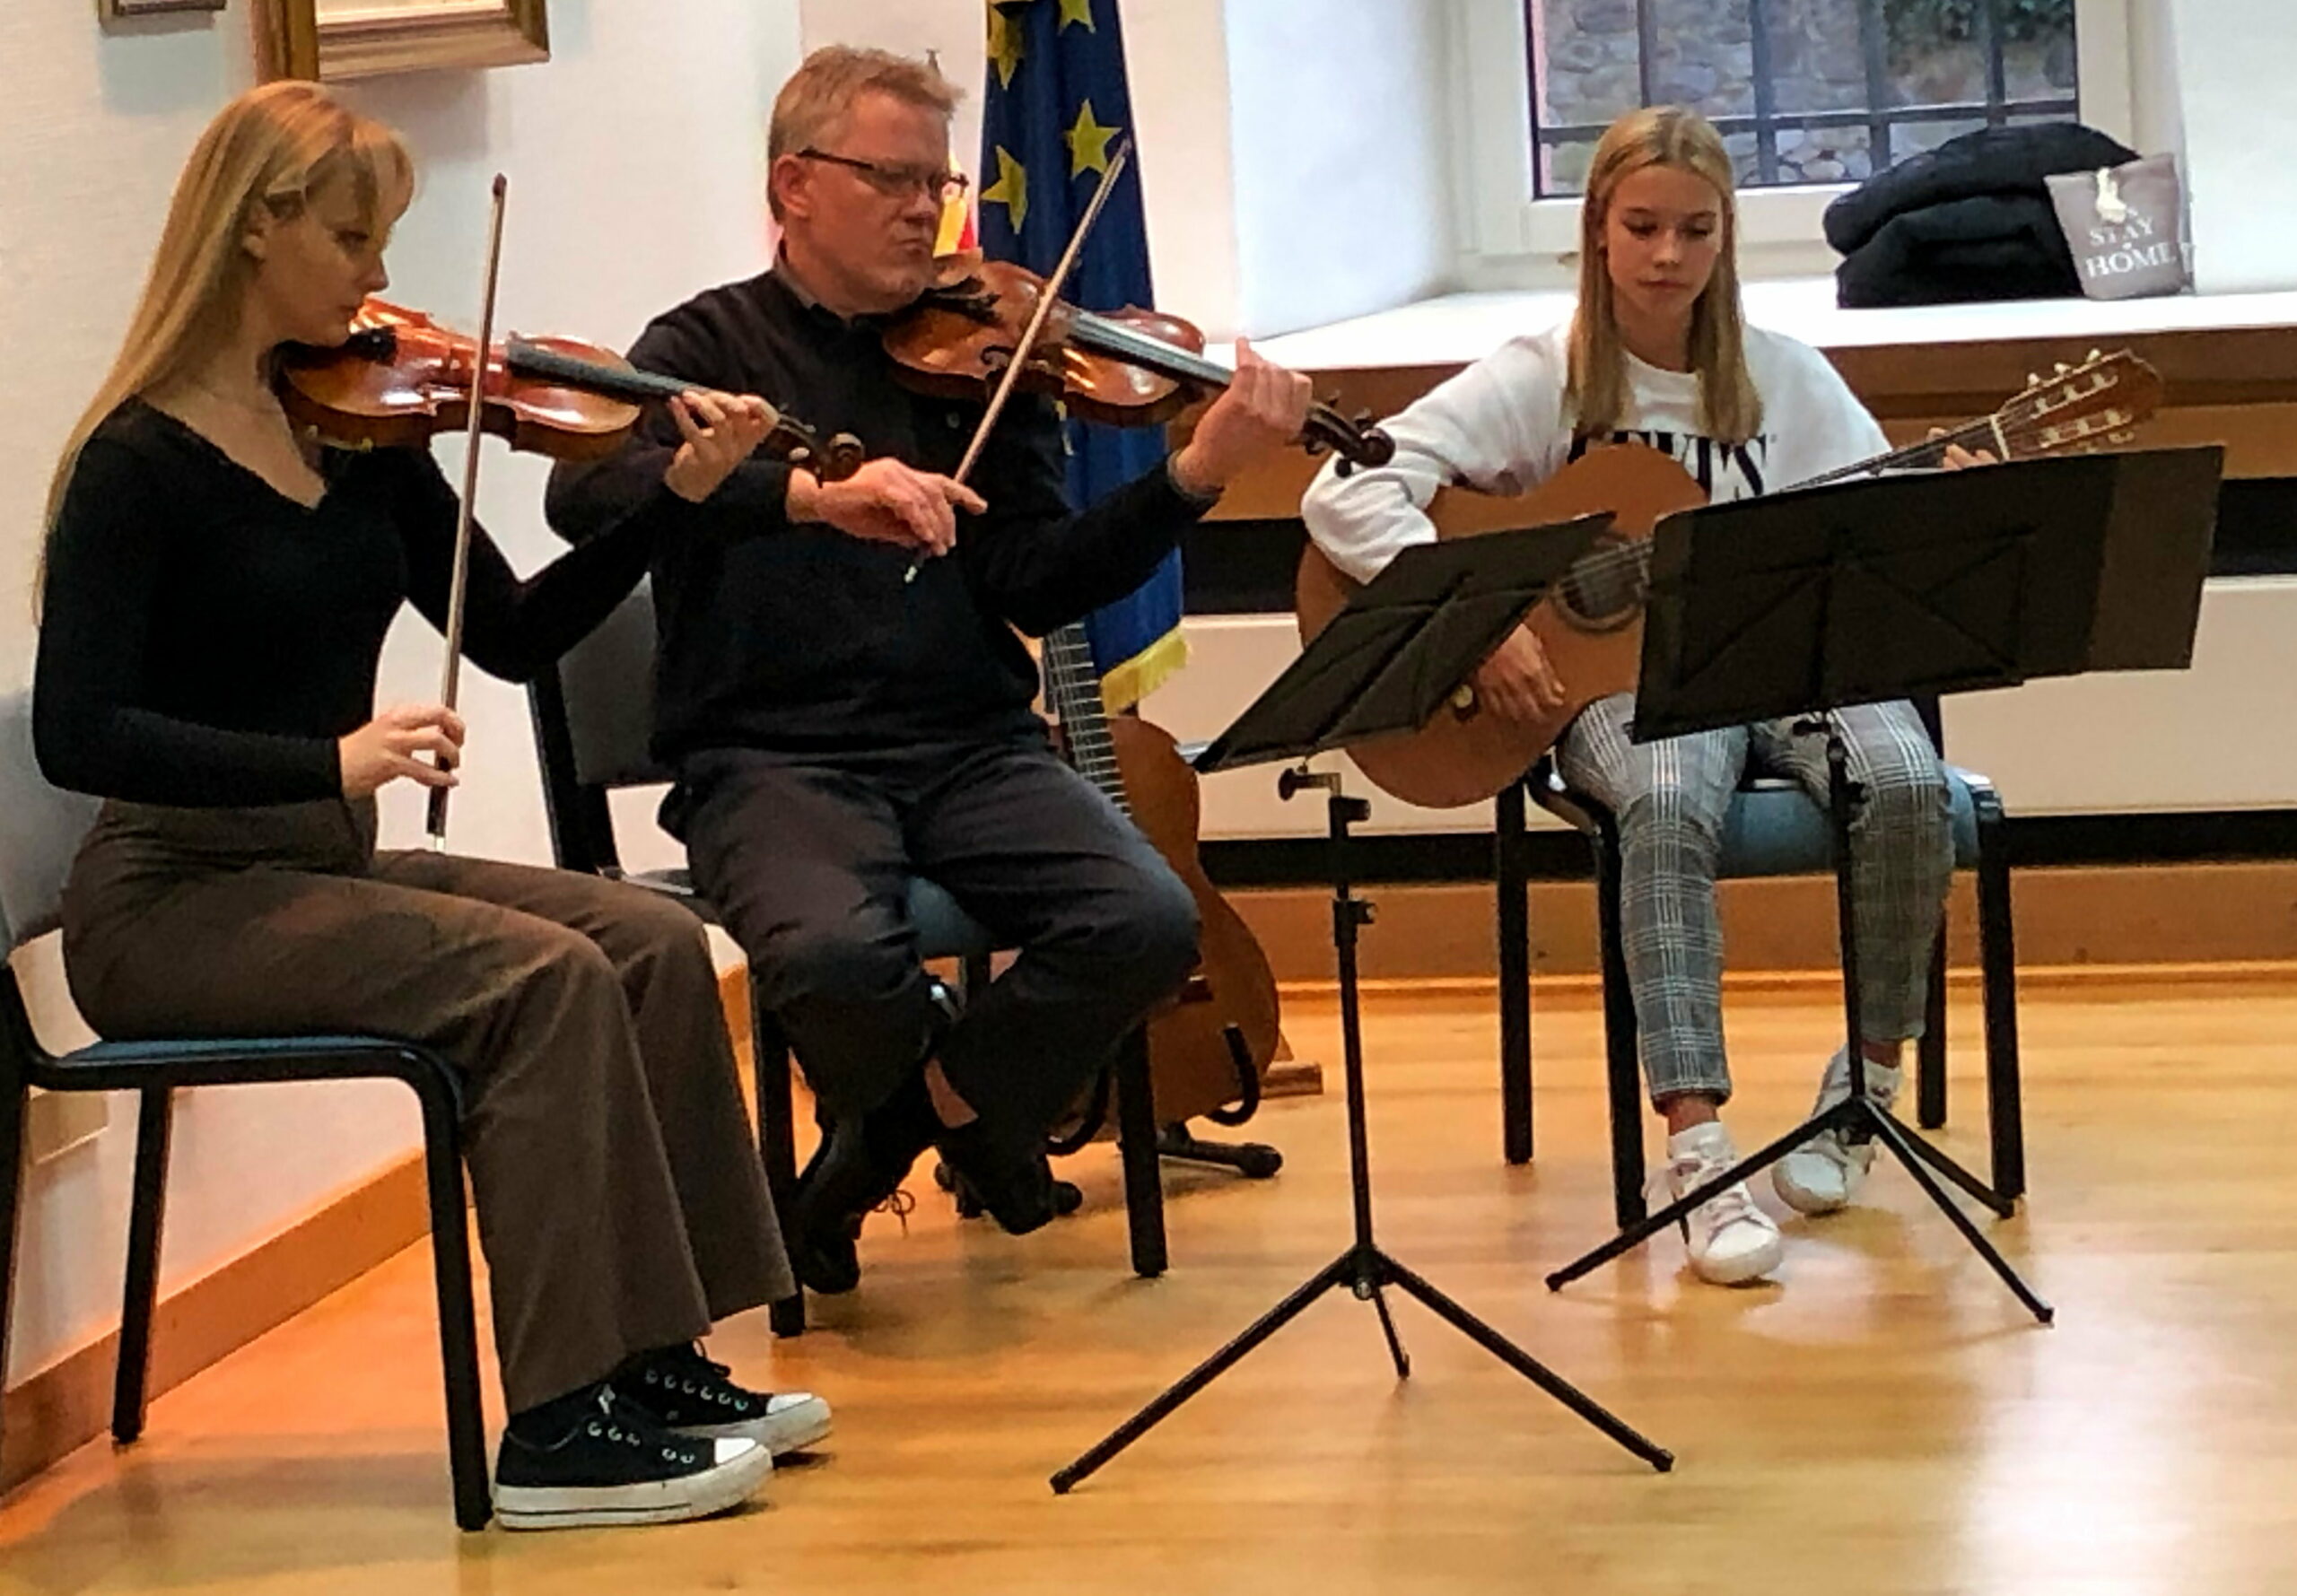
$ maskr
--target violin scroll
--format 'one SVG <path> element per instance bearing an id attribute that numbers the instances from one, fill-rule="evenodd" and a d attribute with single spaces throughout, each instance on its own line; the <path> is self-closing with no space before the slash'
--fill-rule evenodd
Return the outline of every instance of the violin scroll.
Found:
<path id="1" fill-rule="evenodd" d="M 1312 404 L 1301 434 L 1303 445 L 1313 457 L 1328 450 L 1337 457 L 1336 474 L 1346 477 L 1359 467 L 1376 468 L 1387 465 L 1394 457 L 1395 444 L 1389 434 L 1374 423 L 1369 410 L 1360 410 L 1353 416 L 1344 415 L 1325 401 Z"/>

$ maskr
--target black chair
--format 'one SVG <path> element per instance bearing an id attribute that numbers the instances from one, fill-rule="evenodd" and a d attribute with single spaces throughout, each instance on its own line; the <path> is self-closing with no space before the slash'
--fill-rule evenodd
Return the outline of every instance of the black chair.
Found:
<path id="1" fill-rule="evenodd" d="M 1524 796 L 1565 820 L 1588 839 L 1594 855 L 1615 1210 L 1622 1229 L 1645 1217 L 1645 1164 L 1638 1036 L 1620 933 L 1619 850 L 1615 818 L 1603 805 L 1565 785 L 1550 760 L 1544 759 L 1498 802 L 1498 867 L 1501 962 L 1502 1102 L 1508 1161 L 1528 1162 L 1532 1150 Z M 1999 794 L 1984 776 L 1948 764 L 1956 867 L 1976 871 L 1993 1185 L 2004 1198 L 2017 1199 L 2026 1190 L 2007 825 Z M 1737 793 L 1725 822 L 1718 879 L 1831 874 L 1832 850 L 1827 812 L 1792 781 L 1757 777 Z M 1945 938 L 1942 928 L 1932 958 L 1925 1032 L 1917 1050 L 1917 1112 L 1920 1127 L 1937 1129 L 1947 1117 Z"/>
<path id="2" fill-rule="evenodd" d="M 144 1430 L 170 1139 L 172 1095 L 176 1089 L 210 1086 L 379 1078 L 401 1080 L 415 1093 L 421 1108 L 456 1519 L 464 1531 L 480 1531 L 491 1518 L 460 1141 L 461 1087 L 456 1071 L 438 1055 L 406 1042 L 365 1036 L 265 1037 L 101 1042 L 57 1057 L 39 1045 L 13 969 L 0 978 L 0 1369 L 5 1366 L 29 1092 L 135 1092 L 139 1107 L 126 1278 L 111 1426 L 116 1442 L 131 1443 Z M 93 801 L 58 791 L 41 779 L 31 746 L 28 693 L 0 698 L 0 939 L 10 952 L 54 929 L 65 873 L 95 814 Z"/>
<path id="3" fill-rule="evenodd" d="M 677 896 L 713 923 L 719 917 L 683 868 L 631 872 L 621 867 L 608 797 L 616 789 L 666 783 L 671 777 L 651 755 L 656 629 L 651 589 L 642 585 L 605 623 L 528 686 L 555 856 L 561 868 L 595 872 Z M 1120 1045 L 1114 1068 L 1119 1149 L 1124 1179 L 1133 1269 L 1143 1278 L 1160 1276 L 1167 1265 L 1162 1190 L 1145 1033 L 1137 1029 Z M 786 1034 L 752 982 L 749 988 L 760 1156 L 777 1208 L 784 1213 L 796 1179 L 790 1050 Z M 906 907 L 923 959 L 959 961 L 966 984 L 985 983 L 997 941 L 939 886 L 922 878 L 911 879 Z M 771 1322 L 778 1336 L 801 1335 L 806 1323 L 803 1289 L 771 1308 Z"/>

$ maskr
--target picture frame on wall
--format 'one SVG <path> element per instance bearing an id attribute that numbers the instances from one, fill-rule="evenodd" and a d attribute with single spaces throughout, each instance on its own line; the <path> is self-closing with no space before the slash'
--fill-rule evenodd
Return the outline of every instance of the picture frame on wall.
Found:
<path id="1" fill-rule="evenodd" d="M 104 22 L 170 13 L 223 11 L 229 0 L 98 0 L 99 19 Z"/>
<path id="2" fill-rule="evenodd" d="M 293 78 L 333 81 L 418 70 L 494 67 L 548 60 L 547 0 L 254 0 L 259 74 L 264 79 Z"/>

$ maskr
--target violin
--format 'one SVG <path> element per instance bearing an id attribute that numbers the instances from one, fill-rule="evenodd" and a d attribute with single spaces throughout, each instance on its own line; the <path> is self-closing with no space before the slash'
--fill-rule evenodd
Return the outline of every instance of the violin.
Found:
<path id="1" fill-rule="evenodd" d="M 1161 424 L 1232 380 L 1230 371 L 1203 357 L 1202 332 L 1182 318 L 1134 308 L 1103 315 L 1059 300 L 1045 307 L 1044 277 L 1013 262 L 983 260 L 976 251 L 945 257 L 937 283 L 886 327 L 883 341 L 899 382 L 930 397 L 973 401 L 990 397 L 1004 379 L 1017 349 L 1028 351 L 1014 386 L 1060 398 L 1073 416 L 1120 427 Z M 1342 469 L 1385 465 L 1393 456 L 1394 443 L 1363 414 L 1350 419 L 1321 400 L 1312 406 L 1299 441 L 1313 453 L 1329 449 L 1341 458 Z M 1042 315 L 1043 325 L 1033 343 L 1025 335 Z"/>
<path id="2" fill-rule="evenodd" d="M 441 327 L 423 313 L 370 298 L 345 343 L 332 348 L 300 346 L 289 351 L 278 374 L 282 402 L 290 417 L 336 445 L 360 448 L 422 447 L 437 432 L 467 430 L 477 360 L 477 341 Z M 647 401 L 666 399 L 703 386 L 633 367 L 609 349 L 566 337 L 524 338 L 514 335 L 491 348 L 486 361 L 481 426 L 519 449 L 567 461 L 588 461 L 612 452 L 631 434 Z M 804 423 L 770 407 L 773 422 L 760 450 L 810 470 L 825 482 L 850 476 L 863 461 L 862 445 L 849 433 L 823 441 Z"/>

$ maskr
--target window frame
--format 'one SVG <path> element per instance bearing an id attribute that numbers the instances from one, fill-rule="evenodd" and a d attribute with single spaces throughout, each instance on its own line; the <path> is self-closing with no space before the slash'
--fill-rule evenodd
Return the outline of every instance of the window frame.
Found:
<path id="1" fill-rule="evenodd" d="M 1461 222 L 1462 282 L 1469 289 L 1559 286 L 1569 283 L 1577 255 L 1579 200 L 1573 196 L 1533 200 L 1530 53 L 1524 0 L 1452 0 L 1452 67 L 1464 92 L 1454 97 L 1454 203 Z M 1838 260 L 1823 240 L 1821 220 L 1827 205 L 1854 183 L 1751 188 L 1739 195 L 1741 275 L 1752 279 L 1830 273 Z M 2165 0 L 2075 0 L 2081 118 L 2087 124 L 2135 148 L 2139 115 L 2131 43 L 2143 11 Z"/>

